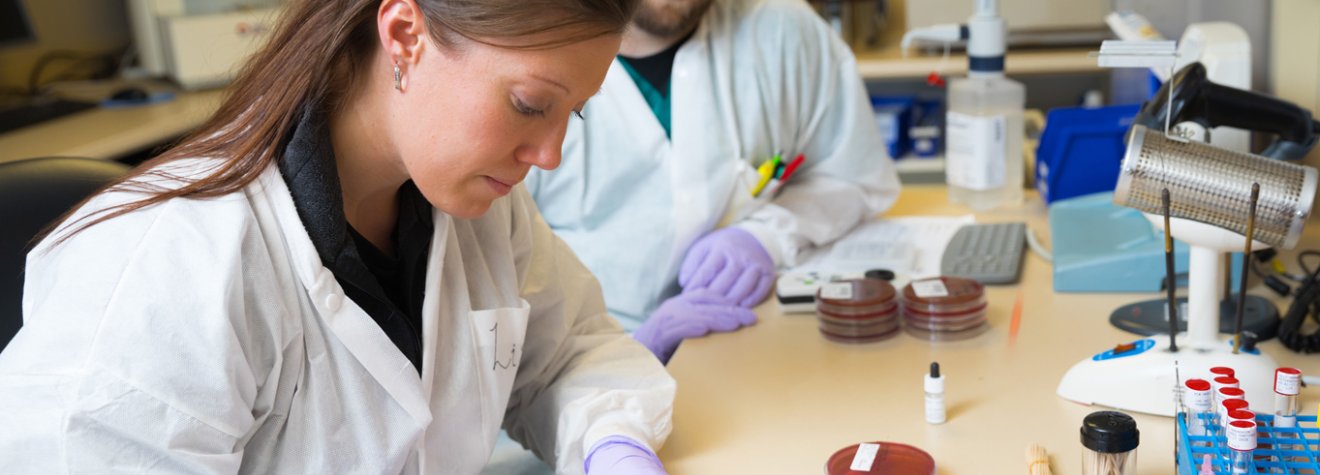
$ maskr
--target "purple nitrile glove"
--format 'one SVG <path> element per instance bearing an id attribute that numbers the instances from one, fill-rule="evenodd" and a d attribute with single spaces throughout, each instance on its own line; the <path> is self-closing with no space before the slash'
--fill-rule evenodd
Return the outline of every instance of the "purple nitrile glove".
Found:
<path id="1" fill-rule="evenodd" d="M 678 276 L 680 286 L 686 291 L 697 289 L 709 289 L 744 307 L 750 308 L 761 302 L 768 294 L 775 277 L 775 266 L 773 260 L 758 240 L 744 229 L 729 227 L 711 232 L 696 241 L 686 255 Z"/>
<path id="2" fill-rule="evenodd" d="M 616 435 L 605 438 L 598 442 L 588 451 L 584 464 L 584 470 L 587 475 L 668 475 L 658 457 L 646 446 L 630 438 Z"/>
<path id="3" fill-rule="evenodd" d="M 669 298 L 634 332 L 634 338 L 648 348 L 663 364 L 667 362 L 683 339 L 702 336 L 712 332 L 726 332 L 735 330 L 742 326 L 755 323 L 757 318 L 752 310 L 738 306 L 720 295 L 708 290 L 699 289 Z"/>

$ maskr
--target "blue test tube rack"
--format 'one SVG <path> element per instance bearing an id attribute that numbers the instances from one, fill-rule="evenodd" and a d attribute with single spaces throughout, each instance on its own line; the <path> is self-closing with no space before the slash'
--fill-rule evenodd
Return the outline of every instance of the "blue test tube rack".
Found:
<path id="1" fill-rule="evenodd" d="M 1255 473 L 1320 474 L 1320 430 L 1316 423 L 1316 416 L 1297 416 L 1296 428 L 1277 428 L 1273 426 L 1273 415 L 1257 414 L 1256 419 L 1258 426 L 1258 447 L 1253 453 L 1255 464 Z M 1198 475 L 1204 455 L 1210 454 L 1215 474 L 1231 475 L 1228 463 L 1229 451 L 1222 427 L 1215 423 L 1213 413 L 1201 414 L 1207 428 L 1207 436 L 1189 436 L 1186 421 L 1187 413 L 1179 413 L 1176 418 L 1178 429 L 1178 455 L 1176 461 L 1179 475 Z M 1275 449 L 1276 446 L 1292 446 L 1292 450 Z"/>

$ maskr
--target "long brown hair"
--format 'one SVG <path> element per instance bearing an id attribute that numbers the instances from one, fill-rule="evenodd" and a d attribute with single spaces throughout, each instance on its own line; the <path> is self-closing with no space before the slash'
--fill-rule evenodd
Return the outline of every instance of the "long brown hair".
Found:
<path id="1" fill-rule="evenodd" d="M 375 20 L 380 0 L 291 0 L 286 7 L 266 44 L 247 61 L 227 90 L 225 98 L 215 114 L 176 145 L 93 194 L 109 190 L 148 187 L 146 197 L 86 214 L 59 236 L 56 245 L 90 226 L 136 210 L 179 197 L 209 198 L 236 192 L 257 178 L 282 153 L 284 142 L 306 104 L 317 104 L 333 111 L 350 92 L 378 49 Z M 434 40 L 451 48 L 464 39 L 504 47 L 520 49 L 550 48 L 624 31 L 639 0 L 416 0 Z M 144 175 L 178 179 L 157 166 L 173 161 L 197 157 L 217 158 L 216 166 L 203 177 L 192 179 L 177 187 L 151 187 L 135 181 Z M 87 198 L 57 220 L 33 241 L 42 239 L 91 198 Z"/>

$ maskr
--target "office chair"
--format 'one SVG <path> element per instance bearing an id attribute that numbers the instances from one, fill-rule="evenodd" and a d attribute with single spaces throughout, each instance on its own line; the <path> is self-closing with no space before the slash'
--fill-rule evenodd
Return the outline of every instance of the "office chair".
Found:
<path id="1" fill-rule="evenodd" d="M 45 157 L 0 163 L 0 351 L 5 347 L 21 327 L 23 320 L 21 305 L 26 255 L 31 246 L 31 239 L 42 229 L 74 205 L 100 187 L 127 172 L 129 167 L 118 162 L 87 158 L 57 157 Z"/>

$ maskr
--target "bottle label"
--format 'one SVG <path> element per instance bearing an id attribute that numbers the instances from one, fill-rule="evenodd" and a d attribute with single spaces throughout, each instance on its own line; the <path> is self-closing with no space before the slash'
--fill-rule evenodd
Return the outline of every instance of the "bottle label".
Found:
<path id="1" fill-rule="evenodd" d="M 943 395 L 941 394 L 927 392 L 925 395 L 925 418 L 928 423 L 935 424 L 939 424 L 945 422 L 946 418 L 946 414 Z"/>
<path id="2" fill-rule="evenodd" d="M 947 181 L 950 185 L 975 190 L 990 190 L 1004 186 L 1006 182 L 1006 161 L 1005 152 L 1007 145 L 1006 133 L 1007 119 L 1005 115 L 980 116 L 951 111 L 946 114 L 946 173 Z"/>
<path id="3" fill-rule="evenodd" d="M 873 467 L 875 458 L 879 449 L 879 444 L 869 443 L 861 443 L 858 447 L 857 451 L 850 465 L 850 470 L 865 472 L 870 472 Z"/>

